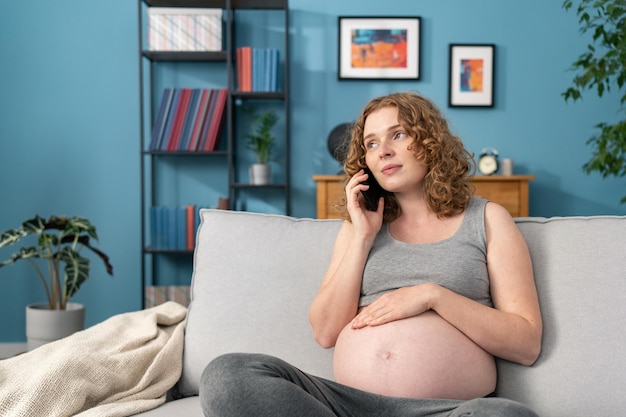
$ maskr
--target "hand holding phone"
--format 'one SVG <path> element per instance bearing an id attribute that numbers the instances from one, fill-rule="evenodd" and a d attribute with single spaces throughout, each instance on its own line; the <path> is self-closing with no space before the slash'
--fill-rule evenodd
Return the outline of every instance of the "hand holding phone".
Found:
<path id="1" fill-rule="evenodd" d="M 371 171 L 367 167 L 363 170 L 368 174 L 368 178 L 362 184 L 369 185 L 369 189 L 361 192 L 364 196 L 366 209 L 372 211 L 376 211 L 378 207 L 378 203 L 380 198 L 383 194 L 384 190 L 376 180 Z"/>

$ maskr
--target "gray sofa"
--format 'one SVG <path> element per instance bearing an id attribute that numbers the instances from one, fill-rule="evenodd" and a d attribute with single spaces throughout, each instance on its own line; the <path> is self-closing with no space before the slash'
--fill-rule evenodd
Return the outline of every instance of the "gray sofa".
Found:
<path id="1" fill-rule="evenodd" d="M 283 216 L 214 210 L 201 210 L 202 222 L 198 232 L 192 284 L 192 297 L 186 327 L 182 377 L 171 394 L 184 397 L 173 400 L 141 416 L 202 416 L 198 396 L 198 381 L 205 365 L 219 354 L 235 351 L 260 352 L 276 355 L 311 373 L 331 378 L 332 351 L 321 348 L 314 342 L 307 318 L 307 310 L 325 272 L 340 222 L 336 220 L 297 219 Z M 520 218 L 516 221 L 530 248 L 544 321 L 543 349 L 538 361 L 530 368 L 504 361 L 498 361 L 498 395 L 518 400 L 529 405 L 544 417 L 568 417 L 613 416 L 626 414 L 626 216 L 598 216 L 559 218 Z"/>

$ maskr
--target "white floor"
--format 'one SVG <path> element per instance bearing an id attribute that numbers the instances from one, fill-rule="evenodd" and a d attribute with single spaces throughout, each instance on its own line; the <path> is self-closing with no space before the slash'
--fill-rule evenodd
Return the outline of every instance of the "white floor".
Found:
<path id="1" fill-rule="evenodd" d="M 0 343 L 0 359 L 6 359 L 26 351 L 26 343 Z"/>

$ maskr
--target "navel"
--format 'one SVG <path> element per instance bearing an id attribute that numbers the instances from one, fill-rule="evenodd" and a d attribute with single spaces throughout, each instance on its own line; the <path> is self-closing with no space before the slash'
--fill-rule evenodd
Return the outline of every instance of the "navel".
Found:
<path id="1" fill-rule="evenodd" d="M 385 360 L 391 360 L 395 358 L 395 354 L 394 356 L 393 352 L 389 351 L 385 350 L 387 351 L 381 351 L 379 355 L 380 359 Z"/>

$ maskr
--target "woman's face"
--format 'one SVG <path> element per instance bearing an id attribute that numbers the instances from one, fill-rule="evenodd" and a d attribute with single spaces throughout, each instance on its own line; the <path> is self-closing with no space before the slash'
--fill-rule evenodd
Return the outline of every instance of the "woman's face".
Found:
<path id="1" fill-rule="evenodd" d="M 418 189 L 427 172 L 427 167 L 424 163 L 417 161 L 414 152 L 414 138 L 403 128 L 398 120 L 398 109 L 394 107 L 384 107 L 373 112 L 365 119 L 363 137 L 366 152 L 365 159 L 368 166 L 382 187 L 388 191 L 396 193 L 407 192 L 413 192 Z"/>

